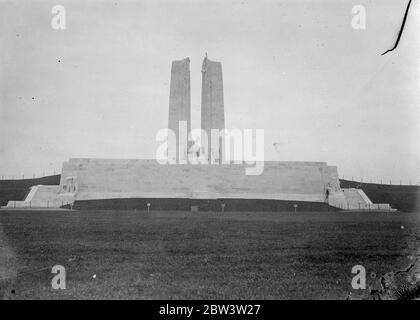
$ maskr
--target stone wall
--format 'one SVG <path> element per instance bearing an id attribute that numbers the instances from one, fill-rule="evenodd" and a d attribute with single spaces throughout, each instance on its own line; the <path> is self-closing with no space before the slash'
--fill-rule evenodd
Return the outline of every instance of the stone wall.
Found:
<path id="1" fill-rule="evenodd" d="M 123 198 L 177 198 L 210 199 L 226 198 L 233 199 L 265 199 L 324 202 L 327 183 L 331 188 L 339 188 L 337 167 L 328 166 L 323 162 L 265 162 L 262 175 L 249 176 L 245 175 L 245 169 L 248 165 L 160 165 L 154 160 L 90 159 L 71 159 L 64 163 L 60 184 L 62 192 L 68 192 L 69 180 L 73 185 L 71 191 L 75 192 L 76 200 Z"/>

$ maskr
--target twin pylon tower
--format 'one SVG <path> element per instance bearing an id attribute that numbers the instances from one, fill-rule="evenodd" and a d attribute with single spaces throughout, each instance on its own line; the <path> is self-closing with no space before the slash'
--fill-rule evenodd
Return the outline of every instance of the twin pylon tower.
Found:
<path id="1" fill-rule="evenodd" d="M 222 158 L 222 147 L 221 138 L 219 137 L 218 149 L 214 150 L 213 145 L 211 131 L 213 129 L 221 130 L 225 128 L 223 86 L 222 67 L 221 62 L 217 62 L 209 60 L 206 53 L 202 66 L 201 117 L 201 129 L 207 133 L 208 139 L 208 143 L 206 152 L 209 161 L 214 161 L 219 162 Z M 181 60 L 172 61 L 170 92 L 168 129 L 172 130 L 176 135 L 176 142 L 169 142 L 179 144 L 179 137 L 190 134 L 191 128 L 191 105 L 190 66 L 190 59 L 186 58 Z M 182 148 L 176 148 L 176 160 L 186 159 L 189 145 L 185 144 Z M 184 128 L 187 132 L 182 134 L 179 128 Z M 180 126 L 180 122 L 186 124 L 186 126 Z"/>

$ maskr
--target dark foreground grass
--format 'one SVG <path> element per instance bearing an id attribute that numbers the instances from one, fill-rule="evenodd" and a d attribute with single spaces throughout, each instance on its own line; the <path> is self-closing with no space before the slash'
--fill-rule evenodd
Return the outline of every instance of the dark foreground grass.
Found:
<path id="1" fill-rule="evenodd" d="M 201 299 L 343 299 L 351 291 L 352 267 L 361 263 L 368 271 L 368 283 L 372 272 L 377 275 L 403 268 L 410 262 L 409 257 L 416 254 L 420 222 L 419 216 L 415 214 L 373 213 L 244 213 L 139 212 L 132 211 L 37 212 L 0 211 L 0 281 L 0 295 L 6 299 L 61 298 Z M 65 266 L 67 273 L 67 290 L 53 290 L 51 286 L 51 267 L 56 264 Z"/>

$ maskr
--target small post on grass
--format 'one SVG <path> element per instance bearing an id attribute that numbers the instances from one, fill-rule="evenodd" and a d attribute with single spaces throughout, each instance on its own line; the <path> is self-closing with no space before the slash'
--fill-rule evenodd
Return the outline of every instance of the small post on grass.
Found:
<path id="1" fill-rule="evenodd" d="M 147 203 L 147 212 L 149 213 L 150 212 L 150 208 L 151 204 L 149 203 Z"/>

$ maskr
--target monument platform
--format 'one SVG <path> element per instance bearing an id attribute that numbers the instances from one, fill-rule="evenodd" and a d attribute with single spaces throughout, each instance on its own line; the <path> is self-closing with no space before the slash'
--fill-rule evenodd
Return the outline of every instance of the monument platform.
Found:
<path id="1" fill-rule="evenodd" d="M 9 201 L 7 208 L 44 207 L 67 207 L 77 209 L 107 209 L 172 210 L 229 211 L 334 211 L 343 210 L 378 211 L 389 211 L 394 210 L 387 204 L 373 204 L 361 189 L 340 189 L 337 167 L 328 165 L 324 162 L 282 162 L 270 161 L 264 162 L 264 169 L 260 175 L 246 175 L 246 169 L 252 165 L 244 164 L 218 164 L 206 165 L 194 164 L 161 165 L 156 160 L 132 159 L 105 159 L 75 158 L 64 162 L 59 186 L 34 186 L 24 201 Z"/>

